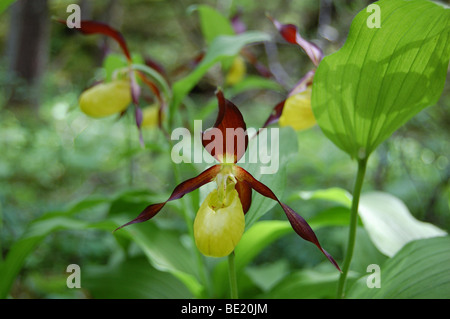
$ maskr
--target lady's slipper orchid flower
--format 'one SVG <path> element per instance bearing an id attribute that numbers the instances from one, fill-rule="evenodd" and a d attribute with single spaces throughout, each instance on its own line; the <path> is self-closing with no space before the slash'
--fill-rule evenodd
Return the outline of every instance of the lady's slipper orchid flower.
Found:
<path id="1" fill-rule="evenodd" d="M 125 111 L 128 107 L 132 100 L 129 82 L 124 80 L 114 80 L 107 83 L 100 83 L 84 91 L 81 95 L 79 101 L 80 109 L 87 115 L 97 118 L 105 117 Z"/>
<path id="2" fill-rule="evenodd" d="M 217 257 L 227 256 L 234 250 L 241 237 L 245 227 L 245 220 L 244 216 L 250 208 L 251 202 L 252 190 L 274 200 L 280 204 L 295 232 L 304 239 L 315 244 L 338 270 L 339 267 L 332 257 L 321 246 L 314 232 L 305 220 L 291 208 L 280 201 L 270 188 L 256 179 L 248 172 L 236 164 L 246 151 L 248 143 L 246 124 L 239 109 L 230 101 L 224 98 L 223 93 L 219 90 L 216 94 L 218 101 L 219 112 L 214 127 L 204 132 L 202 138 L 203 145 L 213 157 L 217 159 L 219 163 L 207 169 L 195 177 L 187 180 L 177 185 L 166 202 L 148 205 L 136 218 L 116 229 L 117 230 L 128 225 L 146 221 L 154 217 L 164 206 L 167 202 L 176 200 L 210 182 L 215 182 L 217 186 L 206 198 L 200 207 L 194 222 L 194 236 L 197 247 L 205 255 Z M 234 134 L 229 134 L 230 130 Z"/>
<path id="3" fill-rule="evenodd" d="M 317 124 L 311 108 L 311 96 L 312 86 L 315 68 L 307 73 L 294 87 L 289 93 L 286 99 L 276 105 L 272 113 L 265 122 L 264 127 L 269 125 L 278 121 L 280 126 L 290 126 L 298 131 L 307 129 Z M 289 43 L 299 45 L 308 56 L 316 68 L 324 56 L 322 50 L 316 45 L 302 38 L 299 33 L 296 26 L 289 24 L 283 24 L 272 18 L 270 18 L 282 37 Z"/>
<path id="4" fill-rule="evenodd" d="M 157 84 L 151 79 L 140 69 L 136 69 L 132 62 L 132 58 L 127 46 L 125 39 L 121 33 L 105 23 L 95 21 L 81 20 L 80 27 L 75 29 L 85 35 L 100 34 L 110 37 L 118 43 L 127 61 L 128 67 L 124 69 L 119 79 L 114 79 L 110 82 L 102 83 L 96 85 L 84 91 L 80 97 L 80 109 L 89 116 L 98 118 L 115 114 L 122 116 L 132 101 L 135 107 L 135 118 L 137 127 L 140 131 L 144 115 L 142 110 L 139 106 L 139 101 L 141 89 L 137 81 L 136 76 L 145 84 L 158 100 L 159 106 L 157 119 L 159 127 L 163 127 L 161 121 L 166 107 L 166 103 Z M 151 69 L 158 74 L 158 78 L 165 80 L 159 68 L 149 64 Z M 59 23 L 66 24 L 66 20 L 57 20 Z M 141 131 L 140 138 L 141 144 L 143 144 Z"/>
<path id="5" fill-rule="evenodd" d="M 311 95 L 312 87 L 308 86 L 305 91 L 289 96 L 285 101 L 282 113 L 279 119 L 279 124 L 281 127 L 290 126 L 298 131 L 310 128 L 316 124 L 316 122 L 311 106 Z"/>

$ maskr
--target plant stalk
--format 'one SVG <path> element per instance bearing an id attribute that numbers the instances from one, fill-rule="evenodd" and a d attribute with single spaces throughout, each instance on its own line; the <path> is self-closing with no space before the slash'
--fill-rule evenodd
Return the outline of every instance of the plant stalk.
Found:
<path id="1" fill-rule="evenodd" d="M 235 266 L 235 255 L 234 251 L 229 254 L 228 259 L 229 280 L 230 282 L 230 291 L 231 299 L 238 299 L 238 295 L 237 280 Z"/>
<path id="2" fill-rule="evenodd" d="M 349 270 L 353 255 L 355 245 L 358 220 L 358 211 L 359 201 L 364 180 L 367 162 L 367 158 L 358 160 L 358 167 L 356 179 L 354 187 L 353 194 L 351 210 L 351 216 L 349 233 L 348 237 L 347 248 L 341 275 L 339 279 L 337 293 L 337 298 L 344 298 L 345 294 L 345 286 Z"/>

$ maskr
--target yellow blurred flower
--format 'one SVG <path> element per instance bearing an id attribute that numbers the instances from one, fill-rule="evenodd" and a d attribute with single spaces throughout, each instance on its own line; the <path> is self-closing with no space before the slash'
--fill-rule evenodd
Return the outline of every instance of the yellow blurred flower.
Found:
<path id="1" fill-rule="evenodd" d="M 132 98 L 131 97 L 130 82 L 123 80 L 115 80 L 111 82 L 98 84 L 84 91 L 81 95 L 79 101 L 80 109 L 86 114 L 92 117 L 99 118 L 119 113 L 125 110 L 131 102 Z"/>
<path id="2" fill-rule="evenodd" d="M 245 60 L 240 56 L 236 56 L 234 59 L 232 64 L 226 76 L 225 83 L 226 85 L 231 86 L 236 84 L 240 82 L 245 77 L 246 71 L 246 67 Z"/>
<path id="3" fill-rule="evenodd" d="M 283 109 L 282 114 L 279 120 L 280 127 L 289 126 L 298 131 L 308 129 L 316 124 L 316 120 L 312 111 L 311 104 L 311 86 L 308 86 L 306 90 L 291 96 L 286 100 Z"/>
<path id="4" fill-rule="evenodd" d="M 156 104 L 154 104 L 147 107 L 143 108 L 142 113 L 143 118 L 142 119 L 141 127 L 149 128 L 158 127 L 159 106 Z"/>

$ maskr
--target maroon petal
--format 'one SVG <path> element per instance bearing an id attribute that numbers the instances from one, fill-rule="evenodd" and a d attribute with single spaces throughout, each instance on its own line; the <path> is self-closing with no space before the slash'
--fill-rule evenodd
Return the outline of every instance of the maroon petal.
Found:
<path id="1" fill-rule="evenodd" d="M 286 100 L 283 100 L 276 105 L 263 126 L 263 128 L 267 127 L 269 125 L 278 121 L 282 114 L 282 113 Z"/>
<path id="2" fill-rule="evenodd" d="M 232 159 L 235 164 L 244 154 L 248 145 L 248 138 L 246 130 L 246 124 L 240 111 L 233 103 L 225 98 L 222 91 L 218 90 L 216 94 L 218 101 L 219 112 L 215 123 L 213 129 L 207 130 L 202 134 L 202 144 L 209 153 L 219 161 L 222 162 L 226 159 Z M 220 135 L 222 141 L 216 141 L 216 135 Z"/>
<path id="3" fill-rule="evenodd" d="M 292 24 L 282 24 L 273 18 L 269 17 L 283 38 L 288 42 L 292 44 L 297 44 L 303 49 L 315 66 L 318 66 L 324 55 L 322 51 L 318 46 L 313 43 L 306 40 L 301 37 L 296 26 Z"/>
<path id="4" fill-rule="evenodd" d="M 121 33 L 108 25 L 107 24 L 95 21 L 83 20 L 85 21 L 81 21 L 81 28 L 77 29 L 84 34 L 88 35 L 93 34 L 102 34 L 112 38 L 119 44 L 123 51 L 128 61 L 131 61 L 131 56 L 127 47 L 126 41 Z"/>
<path id="5" fill-rule="evenodd" d="M 242 205 L 244 214 L 246 214 L 248 211 L 251 205 L 252 195 L 252 189 L 250 185 L 246 183 L 241 181 L 237 181 L 235 188 L 239 195 L 240 200 Z"/>
<path id="6" fill-rule="evenodd" d="M 102 34 L 112 38 L 117 42 L 123 51 L 128 61 L 131 61 L 131 56 L 128 49 L 125 39 L 121 33 L 108 25 L 104 23 L 95 21 L 87 20 L 82 20 L 80 23 L 80 28 L 75 29 L 86 35 L 95 34 Z M 61 19 L 56 19 L 57 22 L 61 23 L 66 25 L 66 21 Z"/>
<path id="7" fill-rule="evenodd" d="M 338 265 L 331 255 L 322 248 L 314 232 L 306 221 L 291 208 L 285 204 L 281 202 L 271 190 L 265 185 L 257 180 L 249 173 L 244 169 L 236 165 L 235 169 L 237 174 L 236 175 L 237 179 L 248 184 L 256 191 L 262 195 L 272 199 L 278 202 L 283 209 L 292 227 L 297 234 L 304 239 L 311 242 L 316 245 L 319 249 L 338 270 L 341 271 Z"/>
<path id="8" fill-rule="evenodd" d="M 189 193 L 210 182 L 213 180 L 220 170 L 220 165 L 216 165 L 209 168 L 201 173 L 197 176 L 193 178 L 187 180 L 183 182 L 176 186 L 171 195 L 165 202 L 161 203 L 153 204 L 146 207 L 136 218 L 129 222 L 119 227 L 114 231 L 116 231 L 126 226 L 136 223 L 140 223 L 148 220 L 154 217 L 164 206 L 167 202 L 182 198 L 185 194 Z"/>

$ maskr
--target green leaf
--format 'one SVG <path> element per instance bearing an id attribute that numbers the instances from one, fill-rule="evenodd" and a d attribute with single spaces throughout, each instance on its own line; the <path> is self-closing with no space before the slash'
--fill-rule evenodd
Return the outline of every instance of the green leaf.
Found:
<path id="1" fill-rule="evenodd" d="M 17 0 L 3 0 L 0 4 L 0 14 L 4 11 L 12 4 Z"/>
<path id="2" fill-rule="evenodd" d="M 245 270 L 247 274 L 254 284 L 264 291 L 268 291 L 287 275 L 289 274 L 289 265 L 287 261 L 282 259 L 269 264 L 265 264 L 256 266 L 249 267 Z"/>
<path id="3" fill-rule="evenodd" d="M 8 253 L 5 258 L 0 264 L 0 272 L 2 275 L 2 279 L 0 282 L 0 299 L 6 298 L 12 285 L 24 263 L 27 257 L 32 253 L 34 249 L 46 236 L 55 231 L 67 229 L 87 229 L 91 228 L 108 229 L 113 229 L 112 223 L 108 221 L 102 222 L 90 222 L 82 221 L 72 218 L 73 215 L 105 203 L 108 199 L 101 197 L 89 197 L 81 201 L 71 204 L 65 211 L 57 212 L 50 212 L 31 222 L 28 226 L 23 236 L 10 247 Z"/>
<path id="4" fill-rule="evenodd" d="M 119 238 L 125 237 L 139 246 L 139 247 L 147 257 L 152 266 L 157 270 L 170 273 L 182 281 L 197 298 L 202 295 L 204 288 L 199 281 L 199 276 L 197 266 L 194 258 L 196 253 L 192 250 L 197 248 L 186 243 L 179 232 L 166 227 L 161 227 L 154 221 L 150 221 L 145 223 L 135 224 L 129 226 L 121 229 L 114 233 Z M 111 204 L 109 215 L 109 219 L 113 221 L 116 225 L 114 229 L 130 220 L 130 215 L 134 217 L 150 203 L 155 201 L 147 191 L 128 191 L 117 197 Z"/>
<path id="5" fill-rule="evenodd" d="M 296 195 L 302 199 L 307 200 L 315 199 L 322 200 L 331 201 L 339 204 L 350 209 L 352 201 L 352 195 L 347 191 L 341 188 L 334 187 L 332 188 L 315 190 L 313 191 L 302 191 L 295 195 L 290 198 L 293 199 L 297 196 Z"/>
<path id="6" fill-rule="evenodd" d="M 360 223 L 367 231 L 372 241 L 379 251 L 385 255 L 391 257 L 407 243 L 412 240 L 447 235 L 446 232 L 431 224 L 420 221 L 413 217 L 406 206 L 401 200 L 390 194 L 381 192 L 370 192 L 362 195 L 360 199 L 359 208 L 359 213 Z M 351 205 L 352 195 L 345 190 L 340 188 L 331 188 L 320 190 L 300 192 L 291 196 L 291 200 L 299 197 L 305 200 L 316 199 L 330 201 L 342 205 L 342 207 L 334 207 L 330 209 L 319 213 L 308 221 L 311 225 L 320 226 L 324 224 L 335 225 L 348 225 L 349 219 L 349 213 L 348 209 Z"/>
<path id="7" fill-rule="evenodd" d="M 373 13 L 363 10 L 354 19 L 345 45 L 337 52 L 324 58 L 319 65 L 314 78 L 312 97 L 312 107 L 319 126 L 327 137 L 340 148 L 355 158 L 367 158 L 372 151 L 396 130 L 423 109 L 437 102 L 443 89 L 450 57 L 450 10 L 429 1 L 417 0 L 384 0 L 374 3 L 380 7 L 381 21 L 381 28 L 370 28 L 367 23 Z"/>
<path id="8" fill-rule="evenodd" d="M 111 53 L 106 56 L 103 62 L 102 66 L 104 70 L 105 74 L 105 82 L 111 81 L 115 72 L 128 66 L 128 63 L 126 59 L 123 54 Z M 140 54 L 132 54 L 132 61 L 134 65 L 145 65 L 145 61 Z"/>
<path id="9" fill-rule="evenodd" d="M 112 53 L 107 55 L 103 62 L 103 68 L 105 72 L 105 82 L 108 82 L 112 80 L 113 73 L 117 70 L 121 68 L 123 68 L 127 66 L 127 62 L 122 54 Z"/>
<path id="10" fill-rule="evenodd" d="M 350 209 L 346 207 L 339 206 L 335 206 L 325 210 L 321 211 L 309 219 L 308 218 L 308 222 L 313 229 L 320 227 L 335 226 L 348 226 L 350 219 Z"/>
<path id="11" fill-rule="evenodd" d="M 265 33 L 254 31 L 250 31 L 238 35 L 228 36 L 220 36 L 215 38 L 209 47 L 205 56 L 195 70 L 182 79 L 174 83 L 172 93 L 173 93 L 170 105 L 170 116 L 173 116 L 182 101 L 191 90 L 201 79 L 210 68 L 217 63 L 225 60 L 238 54 L 243 47 L 248 44 L 270 40 L 270 36 Z"/>
<path id="12" fill-rule="evenodd" d="M 114 225 L 111 221 L 97 222 L 88 222 L 79 220 L 64 216 L 65 212 L 58 215 L 53 215 L 51 218 L 47 217 L 33 221 L 29 226 L 23 237 L 17 241 L 11 246 L 5 260 L 0 265 L 0 272 L 2 275 L 2 279 L 0 282 L 0 298 L 6 298 L 11 287 L 15 279 L 23 265 L 26 259 L 38 244 L 48 235 L 53 232 L 66 229 L 76 230 L 93 228 L 98 229 L 109 230 L 114 229 Z"/>
<path id="13" fill-rule="evenodd" d="M 239 93 L 246 92 L 250 90 L 263 90 L 278 91 L 282 91 L 281 85 L 272 79 L 266 78 L 259 76 L 248 75 L 238 83 L 234 84 L 232 88 L 225 89 L 225 96 L 233 97 L 239 94 Z"/>
<path id="14" fill-rule="evenodd" d="M 374 245 L 384 254 L 390 257 L 394 256 L 404 245 L 411 241 L 418 239 L 440 236 L 447 236 L 446 232 L 431 224 L 420 221 L 414 218 L 409 211 L 406 205 L 400 200 L 392 195 L 381 192 L 370 192 L 362 195 L 360 199 L 359 215 Z"/>
<path id="15" fill-rule="evenodd" d="M 306 269 L 304 270 L 296 271 L 287 276 L 270 291 L 260 296 L 260 298 L 279 299 L 315 299 L 332 298 L 335 296 L 336 284 L 340 274 L 335 271 L 322 271 L 310 269 Z M 355 277 L 354 273 L 350 273 L 349 278 L 349 282 L 355 281 Z"/>
<path id="16" fill-rule="evenodd" d="M 195 253 L 192 251 L 196 247 L 186 247 L 181 240 L 180 234 L 177 232 L 158 228 L 154 222 L 145 222 L 147 223 L 136 224 L 123 228 L 116 233 L 118 236 L 124 234 L 139 246 L 148 258 L 153 267 L 160 271 L 169 272 L 180 280 L 191 290 L 194 295 L 199 296 L 203 289 L 198 279 L 198 275 L 194 257 Z M 129 218 L 118 219 L 114 217 L 118 225 L 123 225 Z"/>
<path id="17" fill-rule="evenodd" d="M 89 291 L 89 295 L 96 299 L 178 299 L 193 298 L 193 296 L 183 283 L 169 273 L 159 271 L 152 267 L 146 258 L 140 257 L 135 257 L 116 264 L 104 266 L 90 266 L 82 269 L 82 287 Z"/>
<path id="18" fill-rule="evenodd" d="M 360 279 L 351 289 L 348 294 L 348 298 L 389 299 L 450 299 L 450 237 L 446 236 L 413 241 L 404 246 L 393 258 L 387 260 L 380 268 L 380 288 L 368 288 L 367 284 L 370 274 Z"/>
<path id="19" fill-rule="evenodd" d="M 198 11 L 200 20 L 201 29 L 205 40 L 208 45 L 218 36 L 223 35 L 234 35 L 234 31 L 229 19 L 228 19 L 215 9 L 207 5 L 194 5 L 188 9 Z"/>

